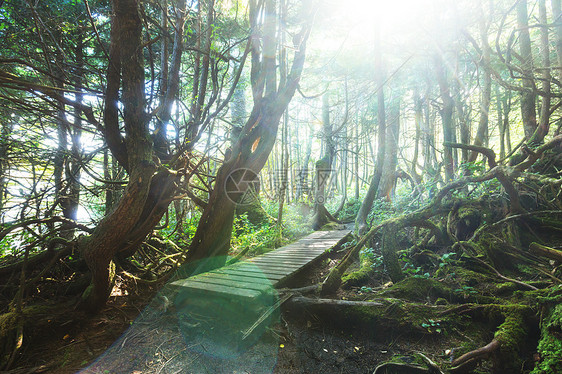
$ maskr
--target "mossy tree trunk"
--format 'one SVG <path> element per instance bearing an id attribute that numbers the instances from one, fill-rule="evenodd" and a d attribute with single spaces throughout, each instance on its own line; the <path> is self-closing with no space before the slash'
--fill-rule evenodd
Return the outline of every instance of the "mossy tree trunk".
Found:
<path id="1" fill-rule="evenodd" d="M 381 250 L 386 271 L 387 271 L 392 281 L 395 283 L 403 279 L 404 275 L 399 264 L 397 252 L 399 248 L 398 239 L 398 235 L 397 235 L 401 228 L 398 223 L 394 224 L 389 224 L 382 229 L 382 241 Z"/>

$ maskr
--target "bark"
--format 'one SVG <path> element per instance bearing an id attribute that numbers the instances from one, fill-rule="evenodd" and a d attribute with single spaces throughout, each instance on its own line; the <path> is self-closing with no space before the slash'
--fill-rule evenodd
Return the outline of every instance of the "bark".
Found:
<path id="1" fill-rule="evenodd" d="M 500 139 L 500 159 L 502 160 L 505 158 L 506 154 L 505 150 L 506 148 L 505 140 L 506 136 L 506 130 L 504 125 L 503 116 L 502 100 L 500 92 L 500 88 L 498 84 L 495 87 L 496 104 L 496 108 L 498 119 L 498 123 L 497 121 L 499 131 Z"/>
<path id="2" fill-rule="evenodd" d="M 417 172 L 417 170 L 419 159 L 419 151 L 421 140 L 421 133 L 423 125 L 423 114 L 422 107 L 423 103 L 418 91 L 416 87 L 414 94 L 414 101 L 415 123 L 415 133 L 414 154 L 412 157 L 412 164 L 410 170 L 412 176 L 418 185 L 421 181 L 421 177 Z"/>
<path id="3" fill-rule="evenodd" d="M 59 90 L 59 96 L 56 101 L 57 113 L 56 117 L 57 127 L 57 147 L 53 163 L 54 168 L 53 175 L 54 179 L 56 204 L 63 207 L 65 204 L 66 194 L 67 190 L 65 186 L 65 164 L 67 160 L 68 142 L 68 128 L 66 118 L 65 105 L 62 99 L 62 93 L 64 88 L 63 81 L 64 77 L 62 69 L 62 57 L 59 53 L 54 69 L 55 69 L 54 84 Z"/>
<path id="4" fill-rule="evenodd" d="M 310 188 L 308 183 L 308 179 L 309 171 L 308 166 L 312 150 L 312 142 L 313 136 L 308 136 L 307 146 L 302 166 L 297 173 L 296 182 L 297 186 L 296 187 L 296 191 L 295 200 L 299 201 L 305 193 L 309 193 Z"/>
<path id="5" fill-rule="evenodd" d="M 334 140 L 335 136 L 329 113 L 330 108 L 329 105 L 328 95 L 324 93 L 322 106 L 323 122 L 323 132 L 324 154 L 322 158 L 316 162 L 315 174 L 314 214 L 312 228 L 317 230 L 334 219 L 330 214 L 325 207 L 330 178 L 332 174 L 332 166 L 334 161 L 335 151 L 335 145 Z"/>
<path id="6" fill-rule="evenodd" d="M 455 101 L 455 109 L 457 114 L 457 118 L 460 135 L 461 143 L 466 144 L 470 144 L 471 132 L 471 127 L 469 121 L 465 112 L 465 107 L 466 103 L 462 94 L 460 90 L 460 86 L 458 81 L 454 81 L 453 85 Z M 461 150 L 461 163 L 465 164 L 468 160 L 469 155 L 466 150 Z"/>
<path id="7" fill-rule="evenodd" d="M 506 149 L 508 154 L 512 152 L 511 139 L 510 126 L 509 117 L 511 109 L 511 91 L 508 90 L 502 98 L 503 118 L 503 124 L 504 122 L 503 128 L 505 132 Z"/>
<path id="8" fill-rule="evenodd" d="M 240 135 L 247 116 L 245 94 L 245 87 L 246 83 L 242 78 L 233 93 L 233 96 L 230 105 L 230 109 L 232 126 L 230 130 L 230 140 L 231 144 L 234 144 Z"/>
<path id="9" fill-rule="evenodd" d="M 480 117 L 476 135 L 473 144 L 477 146 L 483 146 L 486 142 L 489 123 L 489 111 L 491 100 L 491 80 L 490 61 L 491 49 L 488 42 L 488 29 L 482 16 L 479 25 L 480 35 L 482 46 L 482 53 L 480 66 L 482 74 L 481 99 L 480 102 Z M 475 162 L 479 153 L 472 151 L 470 154 L 468 161 L 471 162 Z"/>
<path id="10" fill-rule="evenodd" d="M 454 102 L 450 93 L 450 88 L 445 69 L 445 62 L 442 57 L 438 54 L 436 58 L 435 68 L 437 81 L 439 86 L 441 99 L 443 103 L 440 113 L 442 118 L 443 136 L 444 142 L 452 142 L 454 133 L 453 120 L 453 114 Z M 445 172 L 445 178 L 447 182 L 452 181 L 454 178 L 455 166 L 454 168 L 453 152 L 450 147 L 445 147 L 443 153 L 443 160 Z"/>
<path id="11" fill-rule="evenodd" d="M 537 128 L 537 120 L 535 107 L 536 95 L 534 92 L 533 67 L 533 60 L 528 23 L 527 0 L 520 0 L 517 5 L 517 24 L 519 31 L 519 41 L 520 53 L 522 60 L 522 67 L 523 72 L 522 83 L 526 91 L 521 92 L 521 113 L 526 140 L 530 140 Z"/>
<path id="12" fill-rule="evenodd" d="M 289 177 L 289 167 L 290 163 L 289 156 L 289 125 L 289 113 L 287 109 L 283 116 L 283 121 L 281 141 L 281 162 L 280 179 L 279 201 L 277 219 L 277 232 L 276 245 L 281 245 L 282 241 L 283 215 L 283 210 L 285 199 L 289 200 L 288 191 Z M 280 34 L 280 54 L 279 58 L 280 62 L 280 85 L 282 86 L 286 83 L 287 75 L 287 51 L 285 47 L 286 43 L 285 32 L 281 31 Z M 279 11 L 280 15 L 279 20 L 281 24 L 286 24 L 287 5 L 285 0 L 280 0 Z"/>
<path id="13" fill-rule="evenodd" d="M 555 32 L 555 46 L 557 57 L 558 71 L 558 76 L 562 76 L 562 24 L 559 24 L 554 28 Z M 552 14 L 554 20 L 559 20 L 562 14 L 561 0 L 551 0 Z"/>
<path id="14" fill-rule="evenodd" d="M 65 190 L 65 196 L 61 201 L 61 205 L 63 216 L 74 221 L 78 219 L 77 215 L 80 198 L 80 181 L 81 158 L 82 148 L 81 144 L 82 126 L 82 112 L 81 108 L 84 95 L 81 90 L 83 84 L 84 48 L 84 36 L 83 32 L 79 32 L 77 36 L 77 44 L 75 49 L 76 63 L 74 78 L 75 102 L 80 105 L 74 107 L 74 126 L 69 132 L 71 143 L 70 155 L 65 166 L 65 176 L 67 183 Z M 62 235 L 68 239 L 72 238 L 74 233 L 71 227 L 63 227 L 61 228 L 68 231 Z"/>
<path id="15" fill-rule="evenodd" d="M 435 128 L 434 123 L 432 120 L 430 102 L 429 95 L 430 97 L 430 90 L 428 89 L 424 98 L 424 104 L 423 108 L 424 114 L 424 127 L 422 131 L 424 135 L 424 170 L 436 170 L 435 138 Z"/>
<path id="16" fill-rule="evenodd" d="M 390 110 L 387 130 L 385 150 L 385 160 L 382 174 L 378 192 L 378 196 L 385 199 L 387 201 L 391 201 L 391 195 L 396 183 L 396 173 L 400 127 L 400 99 L 395 99 L 392 104 Z"/>
<path id="17" fill-rule="evenodd" d="M 125 143 L 127 159 L 126 164 L 129 169 L 129 181 L 122 198 L 117 205 L 114 211 L 105 217 L 90 236 L 79 238 L 78 247 L 91 271 L 92 279 L 90 285 L 83 295 L 82 306 L 89 311 L 98 311 L 105 303 L 112 289 L 115 273 L 114 257 L 120 251 L 129 249 L 143 239 L 142 230 L 148 222 L 155 220 L 150 215 L 156 208 L 150 204 L 149 198 L 160 192 L 161 182 L 167 175 L 164 171 L 155 176 L 156 167 L 153 161 L 152 145 L 149 138 L 148 117 L 145 111 L 144 70 L 142 51 L 142 25 L 139 13 L 139 2 L 135 0 L 114 0 L 114 22 L 112 22 L 112 48 L 119 51 L 120 61 L 109 61 L 108 87 L 118 88 L 120 84 L 120 75 L 122 75 L 123 89 L 122 97 L 126 138 Z M 111 110 L 116 103 L 106 102 L 106 115 L 110 113 L 106 126 L 114 125 Z M 121 73 L 113 71 L 116 65 L 122 66 Z M 115 98 L 111 95 L 106 95 L 107 102 Z M 165 188 L 161 192 L 171 192 Z M 118 79 L 117 83 L 110 79 Z M 148 200 L 150 205 L 145 206 Z"/>
<path id="18" fill-rule="evenodd" d="M 334 214 L 334 216 L 340 217 L 339 216 L 344 207 L 347 200 L 348 175 L 349 163 L 349 158 L 347 146 L 346 144 L 342 144 L 343 151 L 342 154 L 342 164 L 340 168 L 341 172 L 341 190 L 342 195 L 340 203 Z M 349 138 L 347 135 L 347 126 L 345 132 L 344 143 Z"/>
<path id="19" fill-rule="evenodd" d="M 281 158 L 282 156 L 282 167 L 280 171 L 280 179 L 279 202 L 277 218 L 277 245 L 281 245 L 282 237 L 283 209 L 286 198 L 288 201 L 288 184 L 289 182 L 288 177 L 289 161 L 288 138 L 288 112 L 286 111 L 283 117 L 282 142 L 281 146 L 282 150 Z"/>
<path id="20" fill-rule="evenodd" d="M 359 127 L 360 126 L 356 125 L 355 130 L 355 137 L 356 145 L 355 149 L 354 166 L 355 188 L 355 200 L 359 199 L 360 182 L 359 169 L 359 155 L 361 151 L 360 141 L 359 134 Z"/>
<path id="21" fill-rule="evenodd" d="M 543 92 L 538 126 L 529 142 L 531 144 L 539 144 L 543 143 L 545 137 L 549 130 L 550 124 L 551 82 L 550 59 L 549 36 L 546 6 L 545 0 L 539 0 L 539 22 L 543 25 L 540 29 L 540 52 L 543 65 L 541 72 L 542 91 Z"/>
<path id="22" fill-rule="evenodd" d="M 0 138 L 0 214 L 0 225 L 2 225 L 6 216 L 3 212 L 6 196 L 7 198 L 7 188 L 9 172 L 9 166 L 8 159 L 10 147 L 10 136 L 12 131 L 13 125 L 11 122 L 7 121 L 2 123 L 1 127 Z"/>
<path id="23" fill-rule="evenodd" d="M 562 251 L 552 248 L 533 242 L 534 243 L 531 243 L 529 248 L 531 253 L 532 253 L 538 256 L 542 256 L 556 261 L 562 262 Z"/>

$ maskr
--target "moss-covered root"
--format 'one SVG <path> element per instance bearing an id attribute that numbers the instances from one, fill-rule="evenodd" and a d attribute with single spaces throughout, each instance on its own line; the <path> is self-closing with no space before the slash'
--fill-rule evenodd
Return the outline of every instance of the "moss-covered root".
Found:
<path id="1" fill-rule="evenodd" d="M 401 269 L 398 259 L 397 250 L 400 248 L 398 244 L 397 234 L 402 227 L 396 224 L 390 224 L 382 229 L 382 241 L 381 250 L 383 257 L 383 261 L 389 275 L 394 283 L 397 283 L 405 277 Z"/>
<path id="2" fill-rule="evenodd" d="M 522 351 L 525 345 L 528 334 L 528 326 L 526 320 L 526 316 L 530 313 L 530 308 L 515 306 L 512 307 L 500 307 L 499 310 L 495 308 L 489 312 L 493 315 L 498 311 L 503 315 L 504 321 L 498 328 L 492 341 L 485 346 L 467 353 L 458 358 L 452 362 L 453 369 L 452 372 L 458 372 L 463 366 L 473 364 L 475 360 L 481 360 L 492 356 L 494 373 L 514 373 L 519 372 L 522 365 L 523 356 Z"/>
<path id="3" fill-rule="evenodd" d="M 32 340 L 29 335 L 35 331 L 39 331 L 46 326 L 44 324 L 56 314 L 60 315 L 67 314 L 68 303 L 61 305 L 37 305 L 24 308 L 20 313 L 13 311 L 8 312 L 0 315 L 0 372 L 7 369 L 10 365 L 14 363 L 13 359 L 15 355 L 23 346 Z"/>
<path id="4" fill-rule="evenodd" d="M 19 331 L 22 325 L 22 319 L 20 314 L 15 312 L 9 312 L 4 314 L 0 315 L 0 371 L 8 368 L 13 352 L 18 349 Z"/>
<path id="5" fill-rule="evenodd" d="M 342 287 L 347 288 L 357 286 L 361 286 L 368 282 L 371 276 L 374 271 L 373 267 L 374 261 L 374 257 L 371 251 L 362 250 L 360 253 L 360 268 L 356 271 L 351 272 L 347 274 L 342 277 Z"/>
<path id="6" fill-rule="evenodd" d="M 532 374 L 549 374 L 562 373 L 562 304 L 558 304 L 551 309 L 546 317 L 541 329 L 541 338 L 538 345 L 538 351 L 540 359 L 535 368 Z"/>

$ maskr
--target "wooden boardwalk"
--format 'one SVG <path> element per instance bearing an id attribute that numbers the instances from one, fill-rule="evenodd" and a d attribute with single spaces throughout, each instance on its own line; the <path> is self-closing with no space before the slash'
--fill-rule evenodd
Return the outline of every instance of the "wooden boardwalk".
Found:
<path id="1" fill-rule="evenodd" d="M 178 319 L 179 328 L 188 346 L 203 347 L 205 351 L 221 356 L 235 356 L 258 340 L 267 327 L 279 319 L 279 307 L 285 299 L 280 299 L 275 288 L 280 286 L 294 274 L 304 269 L 320 257 L 323 253 L 336 245 L 350 233 L 349 229 L 344 230 L 324 231 L 316 232 L 296 242 L 272 251 L 266 254 L 241 261 L 237 263 L 171 283 L 175 308 Z"/>
<path id="2" fill-rule="evenodd" d="M 334 246 L 350 233 L 350 230 L 317 231 L 295 242 L 262 255 L 251 258 L 234 264 L 192 277 L 173 282 L 171 286 L 180 288 L 185 291 L 190 290 L 194 292 L 201 291 L 208 295 L 212 293 L 234 295 L 243 297 L 256 298 L 276 287 L 281 283 L 310 264 L 326 251 Z"/>

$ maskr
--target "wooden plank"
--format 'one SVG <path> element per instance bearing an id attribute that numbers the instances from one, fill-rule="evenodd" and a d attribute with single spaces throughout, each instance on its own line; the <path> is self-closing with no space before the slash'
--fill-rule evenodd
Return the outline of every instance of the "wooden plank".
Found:
<path id="1" fill-rule="evenodd" d="M 261 269 L 260 270 L 264 271 L 264 273 L 272 271 L 284 271 L 287 275 L 301 268 L 302 266 L 295 267 L 291 266 L 281 266 L 283 265 L 276 266 L 268 264 L 256 264 L 254 265 Z"/>
<path id="2" fill-rule="evenodd" d="M 288 275 L 284 273 L 280 274 L 274 273 L 265 274 L 261 271 L 257 272 L 249 272 L 241 270 L 231 269 L 225 269 L 214 273 L 221 274 L 236 275 L 241 276 L 245 276 L 251 278 L 251 277 L 261 279 L 268 279 L 274 283 L 285 278 Z"/>
<path id="3" fill-rule="evenodd" d="M 291 255 L 303 255 L 309 257 L 313 256 L 317 256 L 320 254 L 324 253 L 324 251 L 306 249 L 304 248 L 300 248 L 296 249 L 284 250 L 279 250 L 273 253 L 271 253 L 254 257 L 253 258 L 265 257 L 276 256 L 284 254 Z"/>
<path id="4" fill-rule="evenodd" d="M 208 293 L 210 292 L 228 296 L 234 296 L 248 298 L 256 298 L 263 294 L 259 291 L 226 286 L 200 282 L 195 282 L 189 278 L 181 281 L 176 281 L 171 284 L 175 286 L 181 287 L 183 291 L 188 290 L 192 290 L 198 292 L 203 292 Z"/>
<path id="5" fill-rule="evenodd" d="M 288 263 L 306 263 L 311 262 L 317 258 L 319 257 L 310 258 L 288 257 L 263 257 L 265 258 L 254 259 L 247 261 L 252 263 L 259 262 L 267 262 Z"/>
<path id="6" fill-rule="evenodd" d="M 257 275 L 258 277 L 261 273 L 263 275 L 264 273 L 262 269 L 253 264 L 247 263 L 243 263 L 242 265 L 234 266 L 228 268 L 228 270 L 234 270 L 240 272 L 253 273 Z M 271 269 L 270 273 L 284 275 L 286 275 L 286 271 L 282 271 Z M 222 268 L 221 271 L 223 270 Z"/>
<path id="7" fill-rule="evenodd" d="M 279 251 L 274 254 L 269 255 L 269 256 L 273 256 L 281 254 L 292 255 L 299 255 L 314 256 L 318 256 L 325 252 L 324 250 L 313 249 L 307 248 L 298 248 L 300 249 L 281 250 Z"/>
<path id="8" fill-rule="evenodd" d="M 251 263 L 264 262 L 290 263 L 294 264 L 297 263 L 305 263 L 310 262 L 316 258 L 299 258 L 301 259 L 294 257 L 271 257 L 267 256 L 269 257 L 262 257 L 249 259 L 247 262 Z"/>
<path id="9" fill-rule="evenodd" d="M 291 261 L 285 262 L 270 260 L 257 260 L 255 261 L 250 261 L 257 266 L 270 266 L 274 267 L 291 268 L 299 268 L 311 262 L 309 261 L 299 262 Z"/>
<path id="10" fill-rule="evenodd" d="M 238 270 L 247 271 L 254 271 L 252 272 L 260 271 L 265 273 L 265 268 L 270 273 L 282 274 L 286 275 L 290 269 L 284 268 L 280 266 L 279 267 L 275 266 L 267 266 L 264 264 L 255 264 L 247 262 L 245 262 L 233 268 Z"/>
<path id="11" fill-rule="evenodd" d="M 273 286 L 272 281 L 268 279 L 264 276 L 256 276 L 251 274 L 243 273 L 243 275 L 239 274 L 233 274 L 226 272 L 210 272 L 204 274 L 206 278 L 214 278 L 231 280 L 235 282 L 245 282 L 259 284 L 267 286 Z"/>
<path id="12" fill-rule="evenodd" d="M 273 254 L 269 255 L 269 256 L 273 255 L 282 254 L 302 254 L 310 256 L 318 256 L 326 251 L 323 248 L 322 250 L 313 248 L 296 248 L 294 249 L 281 250 Z"/>
<path id="13" fill-rule="evenodd" d="M 218 278 L 208 277 L 202 277 L 198 276 L 196 277 L 189 278 L 191 282 L 207 283 L 211 284 L 222 285 L 235 288 L 244 289 L 249 289 L 258 291 L 264 293 L 274 288 L 270 285 L 267 285 L 250 282 L 235 282 L 231 279 L 229 279 L 222 277 Z"/>

